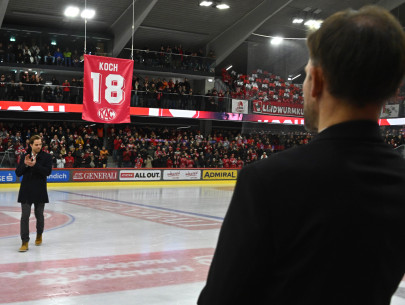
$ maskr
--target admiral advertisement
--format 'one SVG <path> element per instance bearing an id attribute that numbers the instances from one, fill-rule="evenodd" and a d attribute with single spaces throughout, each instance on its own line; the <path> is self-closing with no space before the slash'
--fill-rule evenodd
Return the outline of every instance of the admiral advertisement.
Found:
<path id="1" fill-rule="evenodd" d="M 122 181 L 152 181 L 161 180 L 161 170 L 122 170 L 120 171 L 119 180 Z"/>
<path id="2" fill-rule="evenodd" d="M 181 170 L 164 170 L 163 173 L 163 180 L 200 180 L 201 178 L 201 170 L 188 170 L 185 169 Z"/>
<path id="3" fill-rule="evenodd" d="M 237 176 L 238 170 L 204 170 L 203 173 L 203 180 L 236 180 L 237 178 Z"/>

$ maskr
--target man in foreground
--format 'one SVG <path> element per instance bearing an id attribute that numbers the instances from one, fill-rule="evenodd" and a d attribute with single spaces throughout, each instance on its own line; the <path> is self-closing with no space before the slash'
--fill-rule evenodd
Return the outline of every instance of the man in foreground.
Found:
<path id="1" fill-rule="evenodd" d="M 19 250 L 20 252 L 24 252 L 28 251 L 29 235 L 29 220 L 32 204 L 34 204 L 35 211 L 37 235 L 35 241 L 35 245 L 40 246 L 42 243 L 42 235 L 44 228 L 44 204 L 49 202 L 47 190 L 47 178 L 52 172 L 52 156 L 42 150 L 42 141 L 40 136 L 34 135 L 29 139 L 30 148 L 26 154 L 21 159 L 15 171 L 17 176 L 20 177 L 23 175 L 19 192 L 18 200 L 21 204 L 22 213 L 20 225 L 20 232 L 22 243 L 22 245 Z"/>
<path id="2" fill-rule="evenodd" d="M 303 86 L 305 124 L 308 129 L 319 133 L 309 144 L 279 153 L 245 168 L 240 173 L 230 205 L 222 226 L 217 246 L 206 284 L 198 300 L 198 305 L 257 304 L 294 305 L 388 305 L 405 272 L 405 161 L 381 139 L 378 123 L 381 108 L 385 100 L 394 95 L 405 73 L 405 36 L 401 26 L 388 11 L 370 5 L 357 11 L 350 10 L 336 13 L 327 19 L 317 31 L 309 35 L 307 42 L 310 56 L 306 70 L 307 75 Z"/>

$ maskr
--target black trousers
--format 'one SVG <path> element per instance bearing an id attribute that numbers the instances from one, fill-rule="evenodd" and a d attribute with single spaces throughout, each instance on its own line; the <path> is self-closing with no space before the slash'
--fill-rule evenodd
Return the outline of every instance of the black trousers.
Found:
<path id="1" fill-rule="evenodd" d="M 20 224 L 20 233 L 21 239 L 23 242 L 27 242 L 30 240 L 29 235 L 29 220 L 31 212 L 31 209 L 32 203 L 23 203 L 21 204 L 22 212 Z M 37 234 L 42 234 L 44 229 L 44 209 L 45 203 L 34 203 L 35 215 L 37 221 L 36 222 L 36 226 Z"/>

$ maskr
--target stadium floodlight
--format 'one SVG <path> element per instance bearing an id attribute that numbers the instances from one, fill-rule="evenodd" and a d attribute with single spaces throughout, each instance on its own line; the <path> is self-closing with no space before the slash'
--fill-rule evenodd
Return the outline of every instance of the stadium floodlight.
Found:
<path id="1" fill-rule="evenodd" d="M 78 16 L 80 11 L 81 10 L 77 7 L 73 6 L 70 6 L 66 8 L 64 12 L 64 15 L 68 17 L 72 17 L 73 18 Z"/>
<path id="2" fill-rule="evenodd" d="M 283 39 L 282 37 L 273 37 L 270 42 L 272 45 L 280 45 L 282 43 Z"/>
<path id="3" fill-rule="evenodd" d="M 295 24 L 300 24 L 305 20 L 303 18 L 295 17 L 294 19 L 293 17 L 292 23 Z"/>
<path id="4" fill-rule="evenodd" d="M 222 3 L 221 4 L 217 4 L 216 7 L 217 8 L 222 10 L 227 9 L 231 8 L 230 7 L 229 5 Z"/>
<path id="5" fill-rule="evenodd" d="M 82 11 L 81 16 L 82 18 L 89 19 L 93 18 L 95 15 L 95 10 L 91 9 L 86 9 Z"/>
<path id="6" fill-rule="evenodd" d="M 211 1 L 200 1 L 199 5 L 202 6 L 207 6 L 207 7 L 212 5 L 214 3 Z"/>

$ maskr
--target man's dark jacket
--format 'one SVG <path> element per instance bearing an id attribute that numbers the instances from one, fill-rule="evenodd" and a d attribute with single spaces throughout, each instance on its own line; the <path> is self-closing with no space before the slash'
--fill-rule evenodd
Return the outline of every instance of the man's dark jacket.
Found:
<path id="1" fill-rule="evenodd" d="M 309 144 L 281 152 L 245 168 L 240 173 L 230 205 L 222 226 L 217 246 L 206 284 L 198 300 L 199 305 L 232 305 L 236 304 L 269 305 L 388 305 L 404 274 L 405 266 L 405 162 L 402 157 L 383 141 L 377 123 L 369 121 L 352 121 L 331 126 L 316 136 Z"/>
<path id="2" fill-rule="evenodd" d="M 37 154 L 36 159 L 36 164 L 32 167 L 27 167 L 24 162 L 26 154 L 31 154 L 30 149 L 27 153 L 22 156 L 18 165 L 15 171 L 17 176 L 19 177 L 23 176 L 20 187 L 18 198 L 18 202 L 25 203 L 47 203 L 49 202 L 47 190 L 47 176 L 51 175 L 52 169 L 52 159 L 51 155 L 45 152 L 41 151 Z"/>

